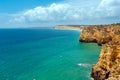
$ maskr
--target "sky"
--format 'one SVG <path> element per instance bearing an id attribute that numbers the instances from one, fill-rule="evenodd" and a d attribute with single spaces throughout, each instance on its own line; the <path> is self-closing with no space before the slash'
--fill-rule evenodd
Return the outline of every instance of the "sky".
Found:
<path id="1" fill-rule="evenodd" d="M 56 25 L 82 25 L 101 24 L 120 23 L 120 0 L 0 0 L 0 28 L 21 28 L 26 27 L 24 28 L 35 27 L 52 27 Z"/>

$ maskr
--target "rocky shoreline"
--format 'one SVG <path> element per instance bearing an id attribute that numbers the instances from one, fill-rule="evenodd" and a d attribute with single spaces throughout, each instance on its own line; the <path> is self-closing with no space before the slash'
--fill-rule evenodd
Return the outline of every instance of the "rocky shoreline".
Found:
<path id="1" fill-rule="evenodd" d="M 120 80 L 120 25 L 116 25 L 118 24 L 114 25 L 99 25 L 95 26 L 95 25 L 84 28 L 81 33 L 79 41 L 84 42 L 93 42 L 99 44 L 97 45 L 102 45 L 102 49 L 97 63 L 94 65 L 92 67 L 91 77 L 95 78 L 93 79 L 96 80 Z"/>

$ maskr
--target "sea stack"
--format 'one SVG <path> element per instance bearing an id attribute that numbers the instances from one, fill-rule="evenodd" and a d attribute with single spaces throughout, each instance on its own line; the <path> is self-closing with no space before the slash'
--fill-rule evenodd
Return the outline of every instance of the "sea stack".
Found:
<path id="1" fill-rule="evenodd" d="M 102 45 L 102 49 L 97 63 L 92 66 L 91 78 L 92 76 L 94 79 L 95 80 L 120 80 L 120 25 L 115 24 L 113 25 L 106 25 L 90 26 L 83 29 L 80 36 L 80 40 L 78 41 L 85 42 L 94 42 L 100 45 Z"/>

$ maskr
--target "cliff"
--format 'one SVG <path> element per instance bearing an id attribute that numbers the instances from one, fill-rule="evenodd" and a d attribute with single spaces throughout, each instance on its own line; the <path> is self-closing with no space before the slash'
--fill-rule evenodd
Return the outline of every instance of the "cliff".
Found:
<path id="1" fill-rule="evenodd" d="M 111 41 L 113 36 L 119 34 L 120 32 L 120 26 L 118 25 L 100 25 L 96 26 L 91 26 L 84 28 L 81 34 L 80 39 L 81 42 L 94 42 L 99 44 L 100 45 L 105 43 Z"/>
<path id="2" fill-rule="evenodd" d="M 105 44 L 102 47 L 102 48 L 99 59 L 97 63 L 98 64 L 93 65 L 91 75 L 92 78 L 93 76 L 94 80 L 120 80 L 120 26 L 118 25 L 104 25 L 102 26 L 92 26 L 84 28 L 81 34 L 80 39 L 81 42 L 95 42 L 99 44 L 100 45 Z"/>

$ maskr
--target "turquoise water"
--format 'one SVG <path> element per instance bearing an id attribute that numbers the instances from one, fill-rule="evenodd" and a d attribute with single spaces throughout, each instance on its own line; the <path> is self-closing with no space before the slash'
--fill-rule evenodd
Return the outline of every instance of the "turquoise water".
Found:
<path id="1" fill-rule="evenodd" d="M 78 41 L 79 39 L 80 32 L 78 31 L 63 30 L 47 29 L 1 29 L 0 32 L 0 80 L 91 80 L 89 76 L 91 69 L 91 65 L 97 62 L 97 61 L 101 47 L 91 43 L 81 43 Z"/>

